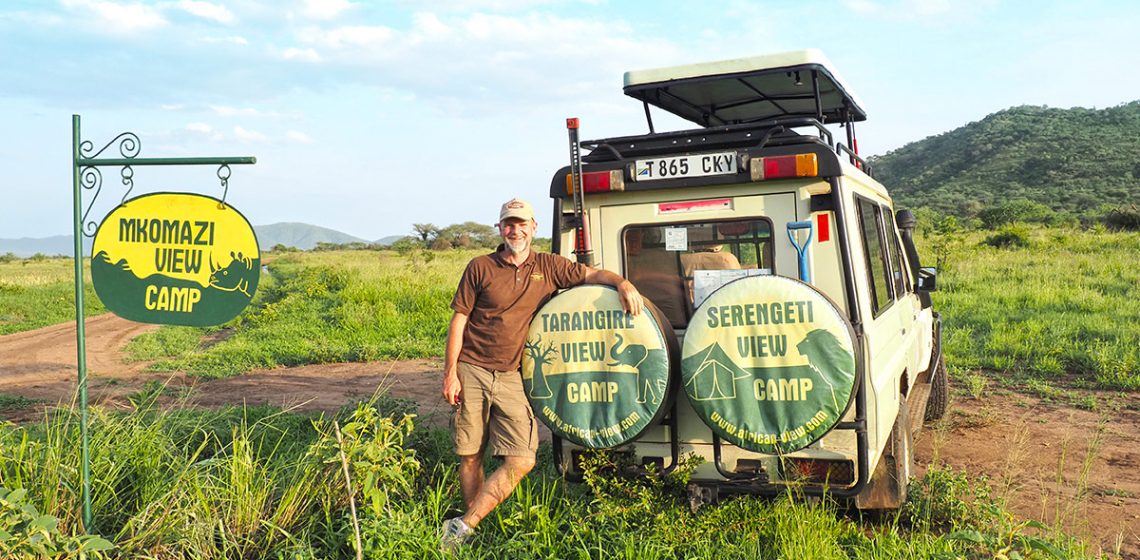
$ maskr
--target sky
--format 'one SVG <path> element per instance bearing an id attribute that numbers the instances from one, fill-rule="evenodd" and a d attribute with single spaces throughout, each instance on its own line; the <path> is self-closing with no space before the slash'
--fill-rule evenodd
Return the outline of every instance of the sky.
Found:
<path id="1" fill-rule="evenodd" d="M 869 120 L 856 126 L 861 154 L 878 155 L 1017 105 L 1105 108 L 1140 98 L 1139 3 L 1131 1 L 873 0 L 795 1 L 439 0 L 434 2 L 341 0 L 209 1 L 58 0 L 0 2 L 0 160 L 3 164 L 0 238 L 43 237 L 72 232 L 71 115 L 81 115 L 81 137 L 97 149 L 128 130 L 141 138 L 140 157 L 255 156 L 256 165 L 233 166 L 225 199 L 256 225 L 297 221 L 331 228 L 368 240 L 411 233 L 413 223 L 495 222 L 499 205 L 515 195 L 530 199 L 544 216 L 551 176 L 569 160 L 565 117 L 580 117 L 583 140 L 646 132 L 642 105 L 621 92 L 624 71 L 761 55 L 805 48 L 820 48 L 863 103 Z M 131 195 L 174 191 L 223 196 L 215 167 L 136 167 Z M 106 215 L 127 195 L 117 168 L 104 168 L 100 193 L 83 192 L 93 219 Z M 653 115 L 658 130 L 689 128 L 659 111 Z"/>

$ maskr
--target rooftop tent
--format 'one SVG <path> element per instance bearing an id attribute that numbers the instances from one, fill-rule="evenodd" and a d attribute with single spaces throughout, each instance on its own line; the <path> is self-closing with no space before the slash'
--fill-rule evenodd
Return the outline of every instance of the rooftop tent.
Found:
<path id="1" fill-rule="evenodd" d="M 761 122 L 784 118 L 815 118 L 824 124 L 866 120 L 866 114 L 854 93 L 844 85 L 839 75 L 819 49 L 810 49 L 762 56 L 629 72 L 625 74 L 624 93 L 704 127 Z"/>

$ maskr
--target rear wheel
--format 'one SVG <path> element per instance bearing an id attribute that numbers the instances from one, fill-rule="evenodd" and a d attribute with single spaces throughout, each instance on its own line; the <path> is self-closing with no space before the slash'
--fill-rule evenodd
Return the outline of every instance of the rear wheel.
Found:
<path id="1" fill-rule="evenodd" d="M 940 356 L 937 364 L 931 378 L 931 392 L 925 410 L 924 420 L 928 422 L 938 420 L 944 417 L 948 407 L 949 393 L 948 373 L 945 363 L 944 357 Z"/>

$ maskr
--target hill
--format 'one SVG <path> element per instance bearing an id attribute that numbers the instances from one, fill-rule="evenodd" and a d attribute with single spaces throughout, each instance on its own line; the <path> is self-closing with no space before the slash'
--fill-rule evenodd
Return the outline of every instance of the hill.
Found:
<path id="1" fill-rule="evenodd" d="M 929 207 L 945 213 L 971 216 L 987 206 L 1020 199 L 1041 203 L 1059 212 L 1077 215 L 1092 214 L 1103 205 L 1118 206 L 1140 202 L 1140 100 L 1101 110 L 1083 108 L 1061 109 L 1025 105 L 1004 110 L 951 131 L 914 142 L 886 154 L 871 158 L 876 178 L 886 185 L 897 202 L 904 207 Z"/>
<path id="2" fill-rule="evenodd" d="M 336 230 L 303 223 L 288 222 L 254 226 L 259 246 L 263 251 L 271 248 L 279 244 L 304 250 L 308 250 L 316 247 L 318 243 L 344 244 L 349 243 L 368 243 L 368 241 Z"/>

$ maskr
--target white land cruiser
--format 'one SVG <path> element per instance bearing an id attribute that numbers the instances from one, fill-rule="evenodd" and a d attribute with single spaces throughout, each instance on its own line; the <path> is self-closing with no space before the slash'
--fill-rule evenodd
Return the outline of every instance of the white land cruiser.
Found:
<path id="1" fill-rule="evenodd" d="M 536 415 L 552 429 L 556 465 L 568 479 L 580 476 L 577 458 L 583 448 L 615 448 L 633 455 L 637 464 L 672 470 L 687 453 L 703 457 L 688 489 L 694 508 L 727 492 L 778 494 L 792 487 L 805 494 L 852 498 L 861 509 L 895 509 L 905 500 L 912 459 L 912 442 L 925 420 L 941 418 L 947 407 L 947 378 L 940 351 L 940 320 L 929 299 L 935 283 L 934 269 L 922 269 L 911 236 L 916 221 L 909 211 L 894 211 L 890 196 L 855 150 L 854 123 L 867 118 L 860 104 L 819 51 L 812 50 L 626 73 L 624 93 L 643 102 L 650 133 L 577 142 L 576 120 L 570 118 L 572 163 L 553 177 L 553 251 L 623 274 L 654 304 L 650 313 L 625 317 L 612 288 L 585 285 L 559 294 L 538 312 L 527 340 L 522 373 Z M 698 124 L 698 129 L 655 133 L 650 105 Z M 846 134 L 845 142 L 835 141 L 826 125 L 838 125 Z"/>

